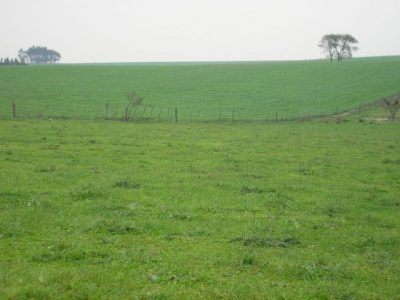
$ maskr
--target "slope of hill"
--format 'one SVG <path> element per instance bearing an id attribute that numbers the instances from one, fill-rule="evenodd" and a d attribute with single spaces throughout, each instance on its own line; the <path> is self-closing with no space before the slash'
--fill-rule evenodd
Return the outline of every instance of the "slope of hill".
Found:
<path id="1" fill-rule="evenodd" d="M 358 106 L 375 100 L 383 96 L 394 94 L 400 90 L 400 57 L 390 57 L 352 59 L 339 64 L 326 61 L 263 62 L 138 64 L 59 65 L 54 66 L 0 67 L 0 113 L 9 114 L 12 99 L 21 105 L 52 105 L 67 111 L 70 104 L 85 105 L 93 109 L 95 105 L 103 107 L 106 103 L 123 106 L 127 103 L 126 94 L 133 90 L 145 97 L 145 104 L 158 109 L 172 109 L 176 107 L 182 110 L 219 112 L 233 110 L 240 111 L 251 120 L 276 111 L 295 114 L 309 114 L 330 113 Z"/>

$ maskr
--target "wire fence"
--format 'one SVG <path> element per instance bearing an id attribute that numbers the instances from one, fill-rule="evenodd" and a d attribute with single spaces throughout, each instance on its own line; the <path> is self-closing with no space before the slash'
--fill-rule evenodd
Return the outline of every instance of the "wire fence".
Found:
<path id="1" fill-rule="evenodd" d="M 240 122 L 272 122 L 302 120 L 307 120 L 356 111 L 360 112 L 376 104 L 376 102 L 366 104 L 350 109 L 325 113 L 308 111 L 307 113 L 295 113 L 288 111 L 269 110 L 265 111 L 257 111 L 245 109 L 219 109 L 197 110 L 176 107 L 172 108 L 159 107 L 150 105 L 124 106 L 120 104 L 111 103 L 99 104 L 90 104 L 61 102 L 48 104 L 11 101 L 0 106 L 0 118 L 5 119 L 66 119 L 89 120 L 104 120 L 137 121 L 166 122 L 184 123 L 221 122 L 229 123 Z"/>

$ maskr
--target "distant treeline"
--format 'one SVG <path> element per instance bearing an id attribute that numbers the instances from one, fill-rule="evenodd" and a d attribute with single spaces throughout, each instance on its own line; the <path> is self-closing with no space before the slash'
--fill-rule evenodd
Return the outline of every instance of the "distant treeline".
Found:
<path id="1" fill-rule="evenodd" d="M 23 59 L 22 61 L 17 58 L 11 58 L 5 57 L 7 58 L 0 58 L 0 65 L 26 65 L 26 63 Z"/>
<path id="2" fill-rule="evenodd" d="M 21 48 L 18 52 L 18 58 L 22 61 L 27 62 L 25 63 L 40 64 L 48 64 L 48 63 L 52 64 L 56 63 L 60 61 L 61 57 L 60 53 L 54 50 L 39 46 L 33 46 L 26 50 L 22 49 Z"/>
<path id="3" fill-rule="evenodd" d="M 60 61 L 61 57 L 60 53 L 54 50 L 43 47 L 37 46 L 33 46 L 26 50 L 22 49 L 18 50 L 18 58 L 0 58 L 0 65 L 17 65 L 38 64 L 54 64 Z"/>

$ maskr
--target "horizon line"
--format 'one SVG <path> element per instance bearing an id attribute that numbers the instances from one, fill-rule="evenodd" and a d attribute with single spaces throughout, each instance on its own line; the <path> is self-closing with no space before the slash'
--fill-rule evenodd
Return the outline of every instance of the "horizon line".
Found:
<path id="1" fill-rule="evenodd" d="M 67 63 L 61 62 L 54 65 L 66 65 L 89 64 L 187 64 L 192 63 L 196 64 L 196 63 L 200 64 L 205 63 L 205 64 L 210 63 L 256 63 L 287 62 L 296 62 L 319 61 L 330 61 L 326 58 L 312 58 L 310 59 L 285 59 L 279 60 L 281 59 L 275 60 L 237 60 L 196 60 L 178 61 L 174 60 L 168 61 L 123 61 L 117 62 L 119 61 L 87 62 L 65 62 Z M 381 58 L 399 57 L 400 54 L 393 55 L 388 55 L 366 56 L 354 57 L 351 59 Z M 37 64 L 40 65 L 51 65 L 49 64 Z"/>

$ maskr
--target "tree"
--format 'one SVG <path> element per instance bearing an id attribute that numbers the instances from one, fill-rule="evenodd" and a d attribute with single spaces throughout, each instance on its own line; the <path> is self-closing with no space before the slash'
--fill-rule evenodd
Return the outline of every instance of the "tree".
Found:
<path id="1" fill-rule="evenodd" d="M 128 102 L 126 107 L 125 110 L 125 114 L 124 119 L 125 121 L 129 121 L 132 112 L 132 110 L 134 114 L 139 106 L 143 104 L 144 99 L 145 98 L 140 96 L 133 91 L 129 93 L 128 92 L 127 98 Z"/>
<path id="2" fill-rule="evenodd" d="M 26 51 L 25 51 L 21 48 L 18 52 L 18 57 L 22 65 L 23 64 L 24 64 L 29 61 L 29 57 L 27 56 Z"/>
<path id="3" fill-rule="evenodd" d="M 56 51 L 52 50 L 48 50 L 48 56 L 49 62 L 53 64 L 57 62 L 61 59 L 61 54 Z"/>
<path id="4" fill-rule="evenodd" d="M 22 58 L 25 62 L 28 61 L 34 64 L 45 64 L 49 63 L 53 64 L 58 62 L 59 60 L 60 62 L 61 57 L 60 53 L 54 50 L 48 49 L 45 47 L 35 46 L 33 46 L 26 50 L 26 51 L 22 49 L 19 50 L 18 55 L 22 62 Z"/>
<path id="5" fill-rule="evenodd" d="M 21 61 L 17 58 L 11 58 L 11 59 L 7 57 L 8 58 L 2 59 L 4 58 L 0 58 L 0 65 L 13 65 L 17 66 L 21 65 L 25 65 L 27 64 L 23 61 Z"/>
<path id="6" fill-rule="evenodd" d="M 331 62 L 333 62 L 338 44 L 338 35 L 334 34 L 326 34 L 328 35 L 324 35 L 318 45 L 319 47 L 323 49 L 323 51 L 327 53 L 328 57 L 329 57 Z"/>
<path id="7" fill-rule="evenodd" d="M 388 113 L 389 120 L 395 120 L 396 116 L 397 113 L 400 108 L 400 92 L 399 94 L 393 97 L 389 98 L 383 98 L 382 100 L 382 104 L 384 108 Z"/>
<path id="8" fill-rule="evenodd" d="M 353 54 L 353 51 L 357 51 L 358 49 L 359 48 L 353 45 L 359 43 L 357 42 L 359 41 L 349 34 L 342 34 L 344 35 L 339 35 L 338 43 L 336 51 L 337 59 L 338 61 L 342 61 L 344 57 L 345 58 L 352 58 Z"/>
<path id="9" fill-rule="evenodd" d="M 353 52 L 358 50 L 358 47 L 355 46 L 358 42 L 356 38 L 349 34 L 328 34 L 324 35 L 318 45 L 323 51 L 327 53 L 330 59 L 331 63 L 335 57 L 338 62 L 341 62 L 345 58 L 349 58 L 353 57 Z"/>

